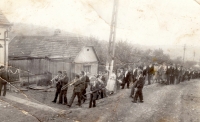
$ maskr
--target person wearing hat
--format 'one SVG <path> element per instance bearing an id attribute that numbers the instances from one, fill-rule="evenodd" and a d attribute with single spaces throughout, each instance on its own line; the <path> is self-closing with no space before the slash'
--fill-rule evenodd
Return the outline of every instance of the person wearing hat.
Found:
<path id="1" fill-rule="evenodd" d="M 5 66 L 1 66 L 0 69 L 0 97 L 1 95 L 2 87 L 4 87 L 3 97 L 4 96 L 6 95 L 6 86 L 8 81 L 9 83 L 9 77 L 8 73 L 4 67 Z"/>

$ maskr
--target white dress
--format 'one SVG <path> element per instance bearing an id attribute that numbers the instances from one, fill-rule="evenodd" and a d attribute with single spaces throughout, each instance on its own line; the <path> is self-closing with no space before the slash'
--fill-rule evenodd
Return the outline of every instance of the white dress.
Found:
<path id="1" fill-rule="evenodd" d="M 107 84 L 106 89 L 111 92 L 115 92 L 116 90 L 116 77 L 115 73 L 112 73 L 109 79 L 108 80 Z"/>

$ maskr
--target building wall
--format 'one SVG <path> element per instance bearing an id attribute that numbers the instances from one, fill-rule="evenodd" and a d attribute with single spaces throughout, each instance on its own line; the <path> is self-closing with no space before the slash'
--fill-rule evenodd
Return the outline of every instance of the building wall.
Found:
<path id="1" fill-rule="evenodd" d="M 90 66 L 90 70 L 89 73 L 90 75 L 94 75 L 98 74 L 98 62 L 93 62 L 95 63 L 87 63 L 75 64 L 75 72 L 76 74 L 80 74 L 81 71 L 86 71 L 84 68 L 84 66 L 87 66 L 85 67 Z"/>
<path id="2" fill-rule="evenodd" d="M 86 47 L 82 48 L 82 49 L 75 59 L 74 62 L 76 63 L 80 63 L 93 62 L 97 62 L 98 60 L 92 47 Z"/>
<path id="3" fill-rule="evenodd" d="M 6 31 L 6 28 L 2 26 L 0 26 L 0 43 L 3 47 L 0 47 L 0 65 L 4 65 L 4 32 Z"/>
<path id="4" fill-rule="evenodd" d="M 92 47 L 84 47 L 77 56 L 74 61 L 75 63 L 75 73 L 81 74 L 80 73 L 81 71 L 85 71 L 90 73 L 90 75 L 96 75 L 98 72 L 98 60 Z M 89 70 L 89 71 L 86 70 L 90 69 Z"/>
<path id="5" fill-rule="evenodd" d="M 72 70 L 71 66 L 72 67 L 71 63 L 62 61 L 49 61 L 49 70 L 47 71 L 51 72 L 53 77 L 55 77 L 58 73 L 58 71 L 67 71 L 65 72 L 69 75 L 68 76 L 70 79 L 71 81 L 72 75 L 71 77 Z"/>
<path id="6" fill-rule="evenodd" d="M 70 79 L 71 79 L 72 75 L 71 74 L 73 69 L 71 63 L 62 61 L 53 61 L 45 59 L 27 59 L 23 60 L 9 60 L 9 66 L 10 66 L 21 69 L 21 70 L 23 74 L 23 75 L 27 76 L 27 72 L 29 69 L 30 75 L 39 75 L 43 74 L 47 72 L 50 72 L 52 75 L 52 77 L 56 76 L 59 70 L 60 71 L 66 71 Z"/>

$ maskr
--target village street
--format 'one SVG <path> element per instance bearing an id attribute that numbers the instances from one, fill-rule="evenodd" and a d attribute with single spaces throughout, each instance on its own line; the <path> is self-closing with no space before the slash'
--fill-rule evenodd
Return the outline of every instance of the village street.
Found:
<path id="1" fill-rule="evenodd" d="M 51 103 L 54 96 L 54 92 L 45 92 L 30 90 L 23 93 L 25 94 L 10 92 L 9 91 L 6 98 L 1 97 L 0 105 L 1 109 L 5 113 L 0 115 L 1 122 L 13 122 L 14 119 L 17 122 L 24 122 L 24 120 L 31 122 L 35 122 L 39 121 L 46 122 L 69 122 L 73 121 L 88 122 L 190 122 L 200 122 L 200 81 L 196 79 L 197 80 L 186 81 L 181 83 L 177 85 L 168 85 L 154 84 L 149 86 L 145 86 L 143 93 L 144 93 L 144 103 L 132 103 L 129 97 L 130 89 L 121 90 L 116 94 L 103 99 L 98 100 L 96 108 L 88 109 L 88 101 L 83 104 L 81 108 L 75 105 L 76 103 L 76 99 L 73 106 L 69 108 L 63 105 L 55 104 Z M 71 94 L 69 92 L 68 99 L 70 99 Z M 72 91 L 71 87 L 68 91 Z M 24 94 L 28 95 L 26 96 L 26 98 Z"/>

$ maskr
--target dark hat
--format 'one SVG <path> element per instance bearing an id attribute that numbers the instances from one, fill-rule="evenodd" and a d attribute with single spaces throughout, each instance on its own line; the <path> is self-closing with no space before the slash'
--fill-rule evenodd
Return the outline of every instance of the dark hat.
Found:
<path id="1" fill-rule="evenodd" d="M 0 69 L 4 68 L 4 66 L 0 66 Z"/>
<path id="2" fill-rule="evenodd" d="M 81 71 L 81 74 L 84 75 L 86 73 L 83 71 Z"/>
<path id="3" fill-rule="evenodd" d="M 62 74 L 62 71 L 59 71 L 57 72 Z"/>
<path id="4" fill-rule="evenodd" d="M 75 77 L 79 78 L 81 76 L 77 75 Z"/>
<path id="5" fill-rule="evenodd" d="M 140 70 L 139 73 L 140 74 L 144 73 Z"/>

